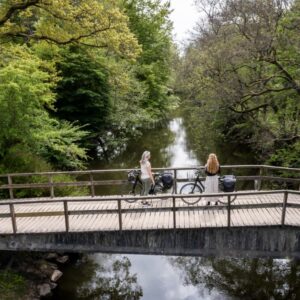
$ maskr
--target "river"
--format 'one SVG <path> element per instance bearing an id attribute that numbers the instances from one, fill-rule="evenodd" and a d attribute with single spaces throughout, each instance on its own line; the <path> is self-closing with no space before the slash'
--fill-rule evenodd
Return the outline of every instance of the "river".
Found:
<path id="1" fill-rule="evenodd" d="M 248 299 L 300 299 L 300 270 L 299 263 L 295 260 L 215 258 L 187 257 L 173 257 L 146 255 L 112 255 L 96 253 L 86 255 L 64 269 L 64 276 L 60 279 L 58 287 L 53 295 L 53 299 L 75 300 L 80 299 L 112 299 L 179 300 L 183 299 L 188 300 L 203 299 L 207 300 Z M 144 150 L 151 150 L 152 167 L 167 167 L 194 166 L 203 164 L 208 153 L 199 153 L 199 149 L 192 149 L 192 142 L 189 137 L 182 117 L 175 117 L 169 121 L 166 126 L 150 129 L 144 132 L 143 136 L 130 143 L 125 152 L 108 164 L 96 160 L 91 164 L 91 168 L 130 168 L 137 167 L 141 155 Z M 227 146 L 214 145 L 210 152 L 217 152 L 221 163 L 225 164 L 234 163 L 238 164 L 253 163 L 253 159 L 246 150 L 247 155 L 243 155 Z M 103 189 L 97 192 L 105 194 L 109 190 Z"/>

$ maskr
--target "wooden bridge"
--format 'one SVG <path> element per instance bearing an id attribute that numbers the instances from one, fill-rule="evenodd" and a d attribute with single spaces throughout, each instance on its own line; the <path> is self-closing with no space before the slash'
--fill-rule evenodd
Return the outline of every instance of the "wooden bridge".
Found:
<path id="1" fill-rule="evenodd" d="M 98 191 L 97 187 L 123 185 L 128 181 L 114 178 L 125 178 L 127 170 L 95 170 L 89 171 L 10 174 L 2 175 L 0 189 L 7 192 L 6 197 L 0 201 L 0 250 L 34 250 L 89 251 L 180 254 L 209 255 L 219 253 L 233 255 L 265 255 L 280 256 L 285 255 L 300 256 L 300 214 L 299 169 L 282 168 L 250 165 L 252 166 L 222 166 L 223 170 L 229 169 L 230 173 L 237 173 L 242 169 L 249 169 L 253 175 L 236 176 L 239 182 L 253 182 L 256 190 L 263 186 L 263 190 L 240 191 L 232 193 L 219 193 L 220 206 L 206 206 L 207 201 L 217 194 L 185 195 L 184 198 L 202 197 L 193 205 L 189 205 L 182 201 L 182 195 L 176 194 L 179 183 L 189 180 L 182 174 L 195 168 L 170 168 L 166 170 L 173 173 L 176 180 L 172 193 L 147 197 L 124 195 L 97 195 Z M 59 196 L 62 187 L 88 187 L 91 194 L 78 196 Z M 18 198 L 26 188 L 40 191 L 42 197 Z M 290 189 L 270 190 L 264 188 L 278 183 L 288 185 Z M 64 182 L 55 177 L 63 175 L 73 176 L 72 181 Z M 141 199 L 148 199 L 151 203 L 151 207 L 142 207 Z M 109 178 L 109 174 L 113 174 L 113 179 L 98 180 L 97 176 L 104 175 Z M 286 174 L 297 174 L 293 177 L 287 177 Z M 85 188 L 82 192 L 89 191 Z M 281 176 L 276 175 L 279 171 Z M 74 176 L 80 179 L 75 180 Z"/>

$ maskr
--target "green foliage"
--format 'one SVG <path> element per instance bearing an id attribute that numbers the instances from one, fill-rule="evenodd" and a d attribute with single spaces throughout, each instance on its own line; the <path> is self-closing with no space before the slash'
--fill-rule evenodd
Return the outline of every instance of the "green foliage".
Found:
<path id="1" fill-rule="evenodd" d="M 153 117 L 162 117 L 168 110 L 171 101 L 170 97 L 171 91 L 169 85 L 171 66 L 172 50 L 171 45 L 171 24 L 169 19 L 170 9 L 170 4 L 166 3 L 162 4 L 159 0 L 124 0 L 125 9 L 130 21 L 129 27 L 135 34 L 142 47 L 143 51 L 138 60 L 138 64 L 135 70 L 137 79 L 145 84 L 147 93 L 143 103 L 143 107 L 149 110 Z"/>
<path id="2" fill-rule="evenodd" d="M 84 167 L 84 161 L 88 159 L 86 152 L 98 144 L 97 138 L 101 136 L 104 152 L 117 153 L 123 149 L 129 138 L 139 135 L 144 126 L 165 116 L 173 100 L 170 90 L 171 32 L 169 17 L 169 4 L 162 4 L 156 0 L 130 1 L 104 1 L 90 0 L 78 3 L 69 0 L 57 1 L 36 0 L 24 1 L 5 0 L 0 3 L 0 50 L 2 59 L 0 65 L 0 172 L 39 171 L 54 169 L 78 169 Z"/>
<path id="3" fill-rule="evenodd" d="M 82 167 L 82 159 L 87 158 L 84 149 L 78 147 L 77 142 L 84 137 L 86 133 L 77 126 L 72 126 L 66 122 L 62 123 L 50 117 L 46 109 L 51 109 L 54 103 L 55 95 L 51 89 L 55 86 L 56 78 L 56 74 L 50 73 L 50 68 L 47 69 L 47 64 L 34 55 L 27 47 L 16 47 L 15 51 L 15 56 L 11 58 L 10 47 L 5 54 L 8 62 L 0 69 L 0 117 L 1 121 L 0 125 L 0 159 L 7 162 L 9 161 L 6 156 L 11 156 L 15 149 L 24 149 L 25 152 L 29 151 L 34 155 L 42 157 L 47 161 L 52 163 L 58 167 L 71 168 L 75 168 Z M 21 169 L 23 165 L 21 163 L 18 168 Z"/>
<path id="4" fill-rule="evenodd" d="M 286 147 L 282 148 L 279 149 L 274 152 L 268 160 L 267 162 L 271 164 L 271 165 L 287 167 L 294 168 L 300 168 L 300 143 L 299 141 L 291 145 L 287 145 Z"/>
<path id="5" fill-rule="evenodd" d="M 82 125 L 87 125 L 86 128 L 96 133 L 100 131 L 107 123 L 107 119 L 110 113 L 111 106 L 109 96 L 108 74 L 106 68 L 84 50 L 77 47 L 71 47 L 63 51 L 61 60 L 58 64 L 58 70 L 62 78 L 59 82 L 56 89 L 57 95 L 57 101 L 55 105 L 57 109 L 56 114 L 60 118 L 73 122 L 77 121 Z"/>
<path id="6" fill-rule="evenodd" d="M 21 276 L 11 271 L 7 271 L 1 270 L 0 273 L 0 290 L 1 298 L 7 300 L 23 299 L 22 298 L 27 289 L 27 285 L 25 279 Z"/>
<path id="7" fill-rule="evenodd" d="M 177 80 L 178 89 L 195 119 L 199 117 L 205 123 L 224 137 L 227 143 L 237 142 L 250 145 L 258 155 L 260 160 L 264 161 L 269 158 L 276 149 L 285 149 L 287 144 L 293 148 L 293 144 L 299 140 L 300 120 L 300 104 L 299 68 L 299 26 L 300 8 L 298 0 L 287 6 L 285 1 L 244 1 L 230 0 L 225 2 L 219 1 L 214 2 L 209 0 L 197 0 L 198 5 L 205 11 L 205 5 L 211 6 L 211 16 L 207 16 L 203 24 L 195 35 L 194 41 L 189 44 L 184 57 L 180 65 L 180 71 Z"/>
<path id="8" fill-rule="evenodd" d="M 104 48 L 114 53 L 125 56 L 129 59 L 133 59 L 139 54 L 140 49 L 136 39 L 129 29 L 127 23 L 127 17 L 120 10 L 118 6 L 118 1 L 102 0 L 104 1 L 92 0 L 79 1 L 65 0 L 53 0 L 55 1 L 41 0 L 19 1 L 13 0 L 0 1 L 0 39 L 7 40 L 12 39 L 21 43 L 25 43 L 43 40 L 52 43 L 58 44 L 63 46 L 69 44 L 79 44 L 95 48 Z"/>

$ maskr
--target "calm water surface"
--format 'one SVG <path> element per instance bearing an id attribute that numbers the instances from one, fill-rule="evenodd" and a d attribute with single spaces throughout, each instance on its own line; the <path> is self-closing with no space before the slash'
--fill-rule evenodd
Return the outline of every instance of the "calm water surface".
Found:
<path id="1" fill-rule="evenodd" d="M 298 299 L 297 294 L 300 289 L 300 271 L 298 262 L 288 260 L 248 259 L 214 259 L 194 257 L 177 257 L 134 255 L 111 255 L 99 254 L 85 255 L 75 263 L 67 266 L 57 288 L 53 299 L 140 299 L 151 300 L 155 299 L 166 300 L 190 300 L 203 299 L 207 300 L 232 299 Z M 138 167 L 138 162 L 143 151 L 150 150 L 152 155 L 152 167 L 196 166 L 204 163 L 204 160 L 208 153 L 201 153 L 197 158 L 194 151 L 187 146 L 191 144 L 189 140 L 181 117 L 173 119 L 163 128 L 149 130 L 140 138 L 130 144 L 125 152 L 109 164 L 97 161 L 92 163 L 91 168 L 129 168 Z M 235 160 L 233 150 L 223 148 L 218 154 L 221 163 Z M 244 157 L 239 163 L 251 163 L 252 157 Z M 97 193 L 108 193 L 108 189 L 102 188 Z"/>

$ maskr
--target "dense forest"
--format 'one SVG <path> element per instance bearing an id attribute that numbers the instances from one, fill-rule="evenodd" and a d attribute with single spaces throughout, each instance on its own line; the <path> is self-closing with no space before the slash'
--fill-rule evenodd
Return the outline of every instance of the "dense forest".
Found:
<path id="1" fill-rule="evenodd" d="M 196 4 L 200 12 L 201 19 L 194 31 L 192 40 L 187 46 L 183 58 L 176 62 L 177 77 L 176 92 L 180 94 L 184 102 L 189 115 L 189 126 L 195 141 L 194 148 L 197 148 L 197 141 L 206 139 L 209 144 L 211 130 L 216 133 L 219 140 L 226 143 L 236 143 L 241 147 L 249 147 L 256 156 L 258 161 L 275 165 L 294 167 L 300 167 L 300 63 L 300 1 L 280 0 L 196 0 Z"/>
<path id="2" fill-rule="evenodd" d="M 1 54 L 0 69 L 0 172 L 41 171 L 56 169 L 76 169 L 83 168 L 87 160 L 96 154 L 110 157 L 121 151 L 128 140 L 141 133 L 141 129 L 150 123 L 164 118 L 174 102 L 171 86 L 171 61 L 176 52 L 171 39 L 170 5 L 156 0 L 140 0 L 100 1 L 96 0 L 78 1 L 67 0 L 59 1 L 37 0 L 5 0 L 0 2 L 0 50 Z"/>

